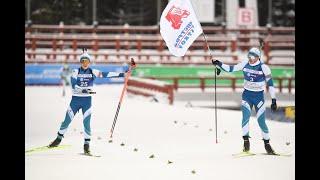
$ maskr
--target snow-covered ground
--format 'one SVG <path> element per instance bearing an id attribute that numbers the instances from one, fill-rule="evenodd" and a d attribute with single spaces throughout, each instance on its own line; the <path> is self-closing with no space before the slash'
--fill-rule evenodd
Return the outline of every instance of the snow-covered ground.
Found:
<path id="1" fill-rule="evenodd" d="M 129 96 L 125 96 L 118 118 L 113 137 L 113 142 L 109 143 L 110 131 L 123 85 L 101 85 L 96 87 L 97 94 L 93 97 L 91 125 L 92 131 L 91 152 L 102 156 L 98 158 L 79 155 L 83 152 L 82 113 L 76 115 L 61 144 L 69 144 L 70 148 L 25 154 L 25 176 L 27 180 L 89 180 L 104 180 L 108 179 L 117 180 L 213 180 L 295 180 L 295 124 L 267 121 L 271 134 L 271 143 L 274 149 L 279 152 L 292 152 L 292 157 L 281 157 L 261 155 L 239 158 L 232 157 L 232 153 L 237 153 L 242 150 L 241 123 L 241 112 L 228 110 L 218 110 L 218 143 L 215 142 L 215 132 L 214 113 L 213 109 L 190 108 L 178 103 L 172 106 L 162 103 L 152 102 L 146 99 Z M 25 87 L 25 114 L 25 149 L 47 145 L 56 137 L 56 133 L 64 117 L 71 98 L 69 90 L 66 97 L 62 97 L 62 87 L 33 87 Z M 252 117 L 250 121 L 251 148 L 253 152 L 260 153 L 265 152 L 256 118 Z M 155 158 L 148 158 L 153 154 Z"/>

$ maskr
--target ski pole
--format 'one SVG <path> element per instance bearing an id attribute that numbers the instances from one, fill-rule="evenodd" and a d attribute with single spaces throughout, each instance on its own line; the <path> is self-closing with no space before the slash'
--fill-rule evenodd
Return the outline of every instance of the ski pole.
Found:
<path id="1" fill-rule="evenodd" d="M 259 44 L 260 56 L 259 58 L 261 61 L 262 51 L 264 47 L 264 42 L 262 38 L 260 38 L 259 40 Z"/>
<path id="2" fill-rule="evenodd" d="M 110 138 L 112 138 L 113 133 L 116 123 L 119 111 L 120 111 L 121 105 L 123 98 L 125 92 L 127 88 L 127 84 L 128 80 L 131 75 L 132 69 L 132 65 L 135 65 L 134 59 L 132 57 L 131 59 L 131 64 L 129 68 L 129 70 L 125 77 L 125 81 L 124 84 L 120 98 L 116 112 L 112 126 L 111 130 L 110 131 Z"/>
<path id="3" fill-rule="evenodd" d="M 215 133 L 216 143 L 218 143 L 217 130 L 217 105 L 216 90 L 216 75 L 219 75 L 221 71 L 218 67 L 217 69 L 217 66 L 215 66 L 214 73 L 214 102 L 215 106 L 214 104 L 215 112 Z M 211 50 L 209 46 L 208 42 L 204 33 L 202 33 L 202 34 L 204 38 L 208 49 L 211 57 L 212 58 L 213 56 L 211 52 Z"/>
<path id="4" fill-rule="evenodd" d="M 216 93 L 217 95 L 216 90 L 216 75 L 220 72 L 216 70 L 218 69 L 216 68 L 215 67 L 214 74 L 215 72 L 214 79 L 214 87 L 215 91 L 214 96 L 214 100 L 215 106 L 214 104 L 215 108 L 215 131 L 216 143 L 218 143 L 218 139 L 217 130 L 218 132 L 217 125 L 218 125 L 217 122 L 217 100 Z"/>

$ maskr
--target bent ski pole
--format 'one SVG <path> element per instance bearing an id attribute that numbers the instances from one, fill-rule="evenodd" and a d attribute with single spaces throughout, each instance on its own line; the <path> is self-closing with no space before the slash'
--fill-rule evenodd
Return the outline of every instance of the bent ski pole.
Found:
<path id="1" fill-rule="evenodd" d="M 120 98 L 116 112 L 112 126 L 111 130 L 110 131 L 110 138 L 112 138 L 113 133 L 117 119 L 118 115 L 120 109 L 124 94 L 127 88 L 127 84 L 128 80 L 131 75 L 132 69 L 132 64 L 135 65 L 135 63 L 132 57 L 131 60 L 131 64 L 129 68 L 129 70 L 125 77 L 125 81 L 124 84 Z"/>

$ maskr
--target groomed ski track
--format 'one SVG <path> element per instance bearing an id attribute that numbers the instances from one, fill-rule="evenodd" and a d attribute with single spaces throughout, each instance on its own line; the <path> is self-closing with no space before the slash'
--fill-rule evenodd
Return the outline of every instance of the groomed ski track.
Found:
<path id="1" fill-rule="evenodd" d="M 189 108 L 178 102 L 171 106 L 161 102 L 157 103 L 144 98 L 129 95 L 125 96 L 121 107 L 111 144 L 109 140 L 110 131 L 123 85 L 95 85 L 97 94 L 93 96 L 91 124 L 92 131 L 91 152 L 103 156 L 98 158 L 79 155 L 83 152 L 83 137 L 82 112 L 77 114 L 69 127 L 61 144 L 71 144 L 70 148 L 27 154 L 25 156 L 25 180 L 137 180 L 270 180 L 295 180 L 295 123 L 285 123 L 267 120 L 267 124 L 270 130 L 271 144 L 276 151 L 293 153 L 291 157 L 264 156 L 255 156 L 240 158 L 233 158 L 232 154 L 240 152 L 242 148 L 241 121 L 242 115 L 240 111 L 224 110 L 218 110 L 218 145 L 215 141 L 214 110 L 201 108 Z M 47 145 L 55 138 L 58 129 L 64 117 L 71 98 L 70 90 L 67 91 L 67 97 L 62 97 L 62 87 L 34 86 L 25 86 L 25 150 L 35 147 Z M 251 117 L 250 121 L 251 151 L 257 153 L 265 152 L 259 127 L 255 117 Z M 149 158 L 152 154 L 154 158 Z"/>

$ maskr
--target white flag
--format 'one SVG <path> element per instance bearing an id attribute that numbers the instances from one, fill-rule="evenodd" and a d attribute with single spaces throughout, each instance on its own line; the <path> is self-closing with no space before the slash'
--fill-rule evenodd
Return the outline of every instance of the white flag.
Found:
<path id="1" fill-rule="evenodd" d="M 184 56 L 186 52 L 191 45 L 198 36 L 202 33 L 202 29 L 200 24 L 196 17 L 196 15 L 189 0 L 170 0 L 168 4 L 162 13 L 160 20 L 160 33 L 166 44 L 171 54 L 175 56 Z"/>

